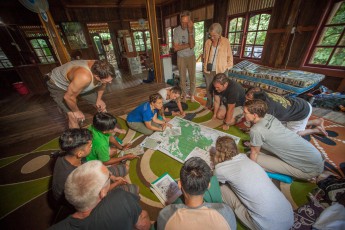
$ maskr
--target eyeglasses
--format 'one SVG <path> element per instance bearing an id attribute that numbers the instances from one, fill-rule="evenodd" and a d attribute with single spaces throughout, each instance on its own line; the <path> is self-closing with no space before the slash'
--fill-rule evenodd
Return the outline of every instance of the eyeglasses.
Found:
<path id="1" fill-rule="evenodd" d="M 102 188 L 106 186 L 107 183 L 110 179 L 112 175 L 109 171 L 109 175 L 107 179 L 102 187 Z"/>

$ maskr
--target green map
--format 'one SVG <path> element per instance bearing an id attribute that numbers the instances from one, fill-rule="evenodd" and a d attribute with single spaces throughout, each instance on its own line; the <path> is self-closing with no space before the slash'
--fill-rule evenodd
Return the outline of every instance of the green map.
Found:
<path id="1" fill-rule="evenodd" d="M 168 128 L 163 132 L 156 132 L 151 135 L 150 138 L 156 140 L 160 143 L 156 150 L 158 150 L 183 163 L 188 156 L 195 148 L 203 150 L 208 154 L 211 147 L 214 147 L 217 139 L 220 136 L 225 136 L 223 135 L 231 136 L 235 141 L 237 145 L 241 138 L 195 123 L 178 117 L 174 117 L 169 123 L 174 127 Z"/>

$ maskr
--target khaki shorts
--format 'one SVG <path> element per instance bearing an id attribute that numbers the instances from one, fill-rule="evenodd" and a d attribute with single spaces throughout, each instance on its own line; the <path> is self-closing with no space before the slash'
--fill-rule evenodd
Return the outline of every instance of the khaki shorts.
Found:
<path id="1" fill-rule="evenodd" d="M 50 94 L 53 99 L 57 104 L 59 108 L 60 108 L 66 113 L 71 111 L 70 109 L 64 100 L 64 96 L 66 92 L 66 91 L 59 88 L 50 80 L 48 81 L 47 82 L 48 89 L 50 93 Z M 82 98 L 82 99 L 87 101 L 90 104 L 95 105 L 97 100 L 97 89 L 92 90 L 92 91 L 79 95 L 78 98 Z"/>

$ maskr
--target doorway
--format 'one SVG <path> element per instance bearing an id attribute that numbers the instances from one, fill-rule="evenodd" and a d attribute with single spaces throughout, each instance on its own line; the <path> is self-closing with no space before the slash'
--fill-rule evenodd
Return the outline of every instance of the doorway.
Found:
<path id="1" fill-rule="evenodd" d="M 196 73 L 198 73 L 202 72 L 202 59 L 204 43 L 204 21 L 199 21 L 201 22 L 196 22 L 194 23 L 195 31 L 195 45 L 194 49 L 196 58 Z"/>

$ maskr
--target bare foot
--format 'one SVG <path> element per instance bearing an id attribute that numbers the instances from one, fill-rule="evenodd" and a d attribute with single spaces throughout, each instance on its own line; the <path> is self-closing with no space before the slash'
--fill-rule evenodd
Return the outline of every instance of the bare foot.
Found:
<path id="1" fill-rule="evenodd" d="M 325 127 L 319 126 L 318 126 L 315 128 L 319 131 L 317 132 L 320 133 L 326 136 L 327 137 L 328 137 L 328 133 L 327 132 L 324 128 Z"/>
<path id="2" fill-rule="evenodd" d="M 190 99 L 191 102 L 195 102 L 195 99 L 193 95 Z"/>

